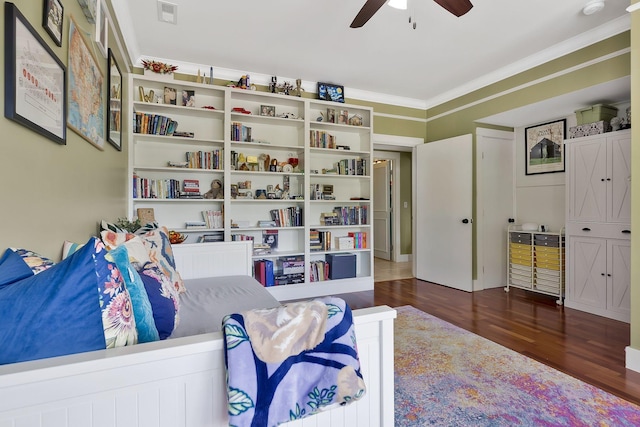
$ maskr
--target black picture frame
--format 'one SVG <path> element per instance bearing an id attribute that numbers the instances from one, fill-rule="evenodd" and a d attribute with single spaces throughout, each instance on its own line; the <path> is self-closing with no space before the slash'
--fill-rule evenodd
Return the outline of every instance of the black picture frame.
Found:
<path id="1" fill-rule="evenodd" d="M 317 87 L 318 98 L 324 100 L 343 103 L 345 102 L 344 93 L 344 86 L 340 85 L 318 82 Z"/>
<path id="2" fill-rule="evenodd" d="M 107 109 L 108 125 L 107 129 L 108 137 L 108 142 L 115 147 L 118 151 L 122 151 L 122 116 L 121 112 L 122 108 L 122 72 L 115 58 L 111 49 L 109 47 L 108 52 L 108 71 L 107 76 L 109 96 L 107 100 Z"/>
<path id="3" fill-rule="evenodd" d="M 525 169 L 526 175 L 530 175 L 550 173 L 564 172 L 565 168 L 565 162 L 564 141 L 566 137 L 566 119 L 560 119 L 554 121 L 527 127 L 525 129 Z"/>
<path id="4" fill-rule="evenodd" d="M 61 145 L 66 145 L 67 92 L 66 83 L 66 67 L 13 3 L 5 2 L 5 117 L 21 124 Z"/>
<path id="5" fill-rule="evenodd" d="M 43 5 L 43 20 L 42 25 L 57 45 L 61 48 L 62 44 L 64 14 L 64 7 L 60 0 L 44 0 Z"/>

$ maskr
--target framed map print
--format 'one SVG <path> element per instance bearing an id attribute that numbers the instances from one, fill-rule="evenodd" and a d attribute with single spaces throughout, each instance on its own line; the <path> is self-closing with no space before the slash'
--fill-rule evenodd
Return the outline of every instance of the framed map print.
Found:
<path id="1" fill-rule="evenodd" d="M 4 3 L 5 14 L 5 53 L 5 94 L 4 116 L 62 145 L 66 144 L 66 111 L 65 66 L 53 52 L 14 4 L 8 2 Z"/>
<path id="2" fill-rule="evenodd" d="M 566 131 L 566 119 L 562 119 L 556 121 L 525 128 L 526 175 L 540 174 L 558 172 L 563 172 L 565 168 L 564 147 L 564 142 Z"/>
<path id="3" fill-rule="evenodd" d="M 81 31 L 71 15 L 69 28 L 68 87 L 68 110 L 67 123 L 69 127 L 100 150 L 104 150 L 105 136 L 105 103 L 103 91 L 103 84 L 104 78 L 101 70 Z"/>

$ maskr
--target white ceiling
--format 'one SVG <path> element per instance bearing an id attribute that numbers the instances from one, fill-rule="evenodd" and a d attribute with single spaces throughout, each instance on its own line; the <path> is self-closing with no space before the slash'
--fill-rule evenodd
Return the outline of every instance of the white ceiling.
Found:
<path id="1" fill-rule="evenodd" d="M 629 0 L 606 0 L 605 10 L 590 16 L 582 15 L 582 8 L 588 0 L 472 0 L 475 8 L 458 19 L 431 0 L 409 0 L 409 10 L 403 11 L 384 6 L 360 30 L 348 27 L 366 0 L 244 0 L 170 0 L 177 8 L 177 25 L 158 21 L 157 0 L 111 0 L 132 62 L 139 65 L 141 59 L 156 59 L 175 64 L 184 72 L 208 71 L 213 65 L 215 77 L 236 80 L 244 73 L 251 73 L 252 81 L 264 84 L 275 74 L 280 82 L 301 78 L 306 91 L 315 91 L 315 84 L 319 81 L 344 85 L 346 96 L 424 108 L 433 106 L 630 28 Z M 410 14 L 418 25 L 415 31 L 408 22 Z"/>

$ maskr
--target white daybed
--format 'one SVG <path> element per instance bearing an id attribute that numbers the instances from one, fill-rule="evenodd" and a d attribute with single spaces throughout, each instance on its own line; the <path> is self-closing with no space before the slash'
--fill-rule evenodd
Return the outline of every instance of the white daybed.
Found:
<path id="1" fill-rule="evenodd" d="M 228 426 L 222 332 L 216 332 L 113 349 L 0 366 L 0 427 L 89 426 Z M 394 421 L 393 321 L 396 311 L 385 306 L 353 310 L 360 360 L 367 389 L 367 395 L 356 403 L 286 424 L 292 426 L 328 426 L 361 427 L 392 426 Z M 251 274 L 251 247 L 248 241 L 173 246 L 177 269 L 185 280 L 206 277 Z"/>

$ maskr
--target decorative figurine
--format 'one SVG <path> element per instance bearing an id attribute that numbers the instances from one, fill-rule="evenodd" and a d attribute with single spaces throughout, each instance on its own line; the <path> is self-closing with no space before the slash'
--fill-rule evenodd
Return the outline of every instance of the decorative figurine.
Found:
<path id="1" fill-rule="evenodd" d="M 302 92 L 306 91 L 301 86 L 301 79 L 296 79 L 296 87 L 293 94 L 301 98 Z"/>
<path id="2" fill-rule="evenodd" d="M 271 78 L 271 82 L 269 85 L 269 91 L 272 93 L 276 93 L 277 89 L 277 76 L 272 76 Z"/>

